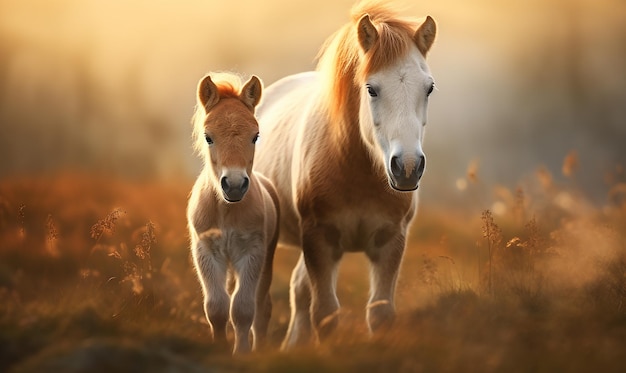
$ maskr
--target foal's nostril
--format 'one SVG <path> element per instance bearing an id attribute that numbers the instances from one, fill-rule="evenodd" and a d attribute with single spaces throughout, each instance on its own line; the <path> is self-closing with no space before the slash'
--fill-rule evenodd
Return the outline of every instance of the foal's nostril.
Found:
<path id="1" fill-rule="evenodd" d="M 225 176 L 221 178 L 221 186 L 224 191 L 227 192 L 230 190 L 230 186 L 231 187 L 227 177 Z"/>
<path id="2" fill-rule="evenodd" d="M 391 159 L 390 164 L 392 173 L 395 177 L 399 177 L 402 175 L 403 171 L 403 166 L 401 161 L 399 157 L 395 156 L 392 156 Z"/>
<path id="3" fill-rule="evenodd" d="M 235 176 L 230 178 L 226 176 L 221 177 L 220 182 L 225 199 L 230 202 L 236 202 L 241 200 L 246 193 L 249 188 L 250 182 L 248 177 L 242 175 L 242 177 Z"/>

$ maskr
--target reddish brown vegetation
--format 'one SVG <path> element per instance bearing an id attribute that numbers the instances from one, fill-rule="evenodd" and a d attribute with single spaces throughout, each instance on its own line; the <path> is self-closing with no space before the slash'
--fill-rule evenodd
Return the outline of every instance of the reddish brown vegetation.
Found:
<path id="1" fill-rule="evenodd" d="M 0 371 L 111 371 L 136 367 L 180 371 L 200 371 L 207 368 L 266 371 L 421 371 L 619 371 L 626 366 L 623 351 L 626 343 L 626 212 L 619 174 L 607 202 L 598 207 L 584 198 L 575 188 L 555 184 L 554 178 L 544 169 L 529 186 L 514 191 L 496 190 L 497 208 L 481 211 L 444 210 L 423 205 L 414 224 L 412 240 L 404 261 L 397 297 L 399 313 L 397 325 L 385 335 L 368 340 L 362 309 L 367 297 L 366 260 L 350 253 L 341 270 L 338 287 L 342 303 L 340 327 L 334 338 L 322 345 L 284 354 L 275 352 L 285 331 L 288 315 L 288 277 L 297 255 L 287 250 L 278 250 L 272 295 L 276 303 L 270 327 L 271 350 L 245 358 L 231 358 L 229 350 L 211 344 L 202 309 L 201 292 L 190 262 L 184 209 L 191 182 L 140 184 L 111 179 L 71 175 L 48 178 L 3 180 L 0 188 Z M 469 196 L 481 183 L 472 182 L 466 192 Z M 469 177 L 478 180 L 477 166 Z"/>

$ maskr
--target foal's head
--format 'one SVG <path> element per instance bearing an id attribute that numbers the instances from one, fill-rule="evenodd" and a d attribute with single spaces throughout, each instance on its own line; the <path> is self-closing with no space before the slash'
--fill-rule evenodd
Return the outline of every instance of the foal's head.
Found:
<path id="1" fill-rule="evenodd" d="M 210 75 L 205 76 L 198 84 L 198 105 L 195 116 L 195 125 L 196 147 L 205 157 L 205 165 L 209 170 L 209 176 L 216 188 L 227 202 L 238 202 L 243 198 L 249 187 L 249 176 L 252 171 L 254 153 L 259 129 L 257 121 L 254 115 L 254 111 L 261 98 L 262 84 L 257 77 L 253 76 L 240 89 L 241 83 L 238 77 L 222 74 L 213 76 L 215 83 Z"/>

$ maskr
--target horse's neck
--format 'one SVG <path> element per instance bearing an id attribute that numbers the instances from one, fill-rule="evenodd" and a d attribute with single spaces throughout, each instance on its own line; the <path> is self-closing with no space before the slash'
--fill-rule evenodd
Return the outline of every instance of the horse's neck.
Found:
<path id="1" fill-rule="evenodd" d="M 353 91 L 349 94 L 345 103 L 343 112 L 340 118 L 335 119 L 336 123 L 331 124 L 335 129 L 339 145 L 343 150 L 344 155 L 353 162 L 362 162 L 369 167 L 363 168 L 364 172 L 377 172 L 378 170 L 370 154 L 370 151 L 363 138 L 361 131 L 359 109 L 360 111 L 360 98 L 357 87 L 352 87 Z"/>
<path id="2" fill-rule="evenodd" d="M 332 119 L 333 123 L 329 123 L 333 129 L 335 137 L 342 147 L 351 153 L 365 151 L 366 149 L 361 138 L 359 122 L 359 112 L 360 100 L 358 94 L 358 90 L 356 87 L 352 87 L 350 93 L 346 96 L 346 101 L 342 107 L 343 109 L 340 115 Z"/>

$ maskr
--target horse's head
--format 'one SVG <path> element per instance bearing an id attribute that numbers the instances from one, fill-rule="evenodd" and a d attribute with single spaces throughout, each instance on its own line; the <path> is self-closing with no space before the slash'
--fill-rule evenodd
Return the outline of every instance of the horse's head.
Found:
<path id="1" fill-rule="evenodd" d="M 259 129 L 257 121 L 254 115 L 254 111 L 261 98 L 262 84 L 256 76 L 252 76 L 240 90 L 238 82 L 233 83 L 213 82 L 211 76 L 207 75 L 198 84 L 198 109 L 204 114 L 196 125 L 197 146 L 204 153 L 206 166 L 217 190 L 221 190 L 222 197 L 228 202 L 238 202 L 243 198 L 249 187 L 249 176 L 252 171 L 254 153 Z"/>
<path id="2" fill-rule="evenodd" d="M 375 155 L 384 162 L 389 182 L 392 188 L 401 191 L 411 191 L 417 189 L 425 167 L 425 157 L 422 146 L 427 118 L 428 98 L 434 88 L 434 81 L 425 60 L 425 56 L 432 45 L 436 34 L 436 25 L 431 17 L 427 17 L 423 23 L 415 29 L 402 28 L 390 22 L 372 20 L 369 15 L 364 14 L 355 25 L 361 52 L 361 66 L 356 78 L 361 90 L 361 101 L 360 114 L 361 132 Z"/>

